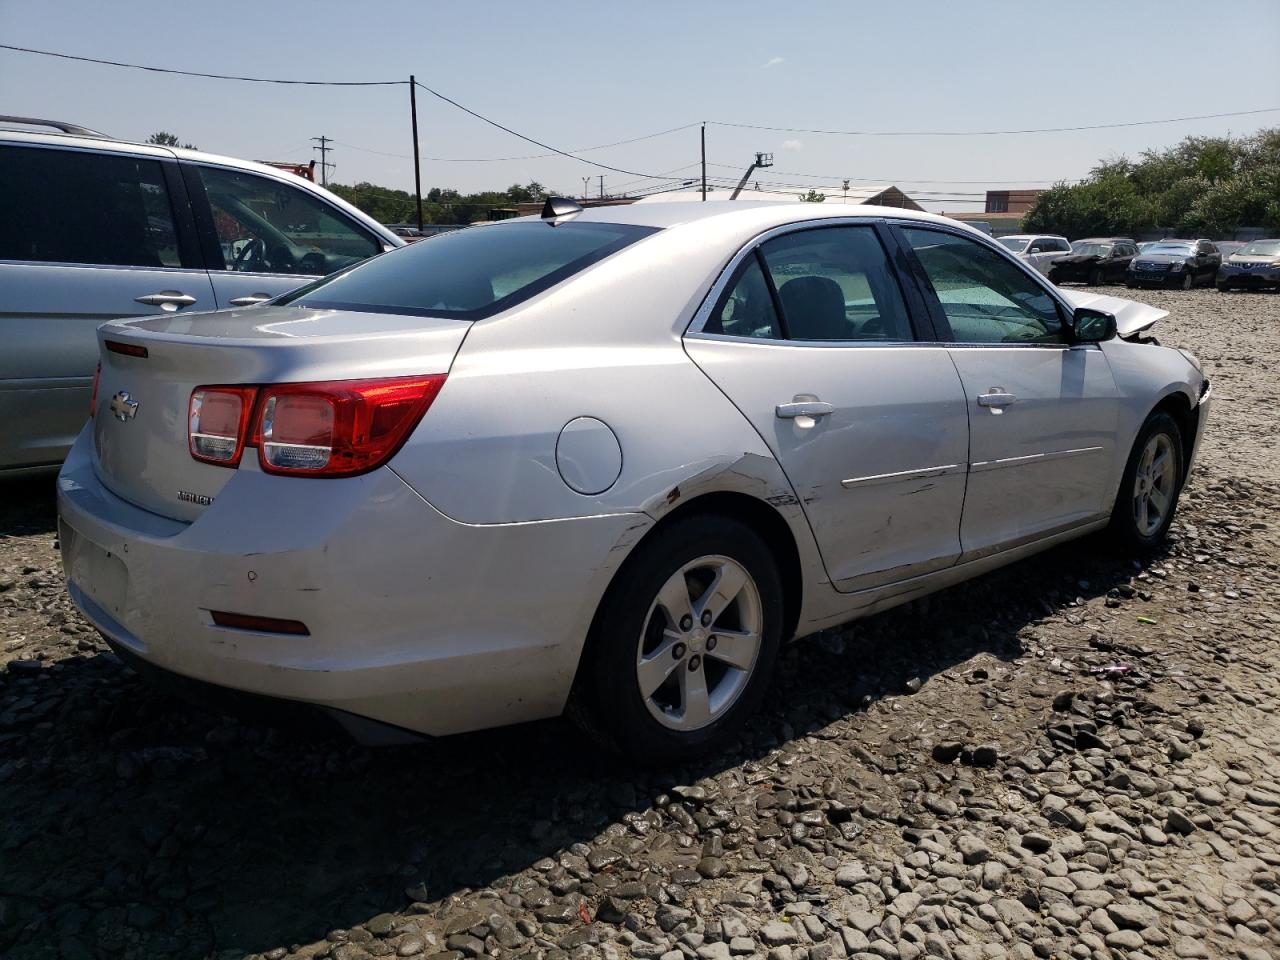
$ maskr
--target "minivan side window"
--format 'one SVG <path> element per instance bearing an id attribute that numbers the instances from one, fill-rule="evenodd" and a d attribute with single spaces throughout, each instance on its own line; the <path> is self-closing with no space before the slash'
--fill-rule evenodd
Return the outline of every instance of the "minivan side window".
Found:
<path id="1" fill-rule="evenodd" d="M 1064 343 L 1064 328 L 1056 303 L 1050 295 L 1025 272 L 986 245 L 962 236 L 938 230 L 904 227 L 902 231 L 925 271 L 951 328 L 955 341 L 963 343 Z"/>
<path id="2" fill-rule="evenodd" d="M 198 168 L 209 202 L 223 262 L 222 269 L 248 272 L 323 276 L 381 252 L 381 243 L 318 198 L 285 183 L 243 171 L 203 166 Z"/>
<path id="3" fill-rule="evenodd" d="M 0 152 L 0 259 L 57 263 L 147 267 L 182 267 L 173 210 L 159 160 L 125 155 L 5 145 Z"/>

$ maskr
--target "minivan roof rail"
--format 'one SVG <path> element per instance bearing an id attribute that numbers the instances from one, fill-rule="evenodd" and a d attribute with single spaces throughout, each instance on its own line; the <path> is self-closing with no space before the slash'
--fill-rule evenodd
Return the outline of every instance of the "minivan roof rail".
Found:
<path id="1" fill-rule="evenodd" d="M 27 125 L 51 127 L 72 135 L 109 139 L 105 134 L 82 126 L 61 121 L 14 116 L 0 116 L 0 123 L 15 123 Z"/>

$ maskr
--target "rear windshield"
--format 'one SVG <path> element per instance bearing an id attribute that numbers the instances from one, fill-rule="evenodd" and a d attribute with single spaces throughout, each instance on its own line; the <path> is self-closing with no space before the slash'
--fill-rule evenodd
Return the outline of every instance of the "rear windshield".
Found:
<path id="1" fill-rule="evenodd" d="M 490 226 L 477 226 L 424 240 L 370 260 L 288 294 L 275 302 L 303 307 L 434 316 L 473 320 L 493 315 L 527 299 L 650 234 L 658 228 L 608 223 L 559 223 L 524 221 Z"/>

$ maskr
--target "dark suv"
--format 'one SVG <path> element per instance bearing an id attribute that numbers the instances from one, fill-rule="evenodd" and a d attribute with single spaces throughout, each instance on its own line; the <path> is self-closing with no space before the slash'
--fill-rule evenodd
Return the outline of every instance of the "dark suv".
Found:
<path id="1" fill-rule="evenodd" d="M 1131 261 L 1125 277 L 1126 285 L 1131 288 L 1145 286 L 1178 287 L 1188 290 L 1197 285 L 1212 285 L 1222 259 L 1215 245 L 1207 239 L 1164 239 L 1148 247 Z"/>

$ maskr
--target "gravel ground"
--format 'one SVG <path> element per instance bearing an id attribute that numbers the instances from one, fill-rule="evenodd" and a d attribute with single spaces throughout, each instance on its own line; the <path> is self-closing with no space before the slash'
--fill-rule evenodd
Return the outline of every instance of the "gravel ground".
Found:
<path id="1" fill-rule="evenodd" d="M 1076 543 L 912 606 L 794 646 L 783 656 L 772 702 L 734 752 L 693 768 L 637 773 L 596 754 L 568 723 L 557 721 L 403 748 L 367 751 L 312 725 L 279 727 L 218 717 L 153 692 L 111 655 L 73 610 L 62 588 L 48 480 L 0 486 L 0 956 L 18 958 L 179 958 L 431 956 L 459 960 L 485 955 L 540 960 L 665 960 L 1056 957 L 1280 957 L 1280 716 L 1276 715 L 1280 474 L 1280 296 L 1219 294 L 1213 290 L 1139 295 L 1174 311 L 1155 331 L 1165 343 L 1193 347 L 1205 361 L 1218 395 L 1209 434 L 1166 550 L 1144 566 L 1110 555 L 1094 540 Z"/>

